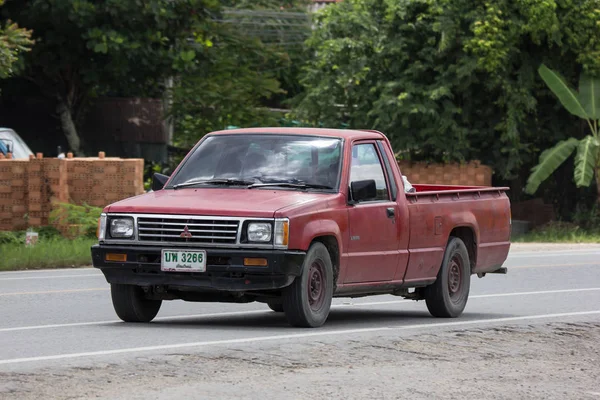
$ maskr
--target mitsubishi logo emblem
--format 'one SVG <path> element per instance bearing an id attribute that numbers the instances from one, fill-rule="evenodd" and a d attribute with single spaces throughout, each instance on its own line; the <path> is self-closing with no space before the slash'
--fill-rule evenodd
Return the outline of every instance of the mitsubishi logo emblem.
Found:
<path id="1" fill-rule="evenodd" d="M 187 239 L 192 238 L 193 235 L 189 232 L 189 231 L 187 224 L 184 228 L 183 232 L 180 235 L 181 238 L 183 238 Z"/>

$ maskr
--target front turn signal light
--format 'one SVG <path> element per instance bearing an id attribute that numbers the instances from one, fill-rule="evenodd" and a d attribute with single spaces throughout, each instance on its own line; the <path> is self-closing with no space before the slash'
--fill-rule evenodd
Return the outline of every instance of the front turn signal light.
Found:
<path id="1" fill-rule="evenodd" d="M 282 219 L 277 219 L 275 222 L 275 226 L 274 245 L 281 247 L 287 247 L 289 243 L 289 221 L 286 217 Z"/>
<path id="2" fill-rule="evenodd" d="M 244 258 L 244 266 L 259 266 L 264 267 L 268 266 L 267 259 L 263 258 Z"/>
<path id="3" fill-rule="evenodd" d="M 106 261 L 119 262 L 126 262 L 127 260 L 127 255 L 125 254 L 108 253 L 105 255 L 105 259 Z"/>

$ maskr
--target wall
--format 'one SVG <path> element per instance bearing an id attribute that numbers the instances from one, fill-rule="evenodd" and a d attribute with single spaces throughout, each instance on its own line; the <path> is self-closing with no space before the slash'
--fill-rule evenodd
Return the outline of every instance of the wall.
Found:
<path id="1" fill-rule="evenodd" d="M 513 220 L 520 220 L 529 222 L 531 228 L 539 227 L 551 221 L 555 221 L 557 218 L 553 204 L 545 204 L 542 198 L 538 198 L 511 204 L 512 216 Z"/>
<path id="2" fill-rule="evenodd" d="M 489 166 L 481 165 L 478 161 L 462 164 L 431 164 L 420 162 L 399 161 L 398 164 L 402 173 L 411 183 L 422 184 L 439 184 L 454 185 L 477 186 L 491 186 L 492 182 L 492 170 Z"/>
<path id="3" fill-rule="evenodd" d="M 69 202 L 79 204 L 86 203 L 90 205 L 101 207 L 116 201 L 143 193 L 143 171 L 144 163 L 143 159 L 104 158 L 102 153 L 96 158 L 71 158 L 63 159 L 38 157 L 27 160 L 17 160 L 0 158 L 0 230 L 21 230 L 31 226 L 44 226 L 49 224 L 49 215 L 52 210 L 52 201 Z"/>
<path id="4" fill-rule="evenodd" d="M 14 160 L 0 159 L 0 230 L 13 230 L 24 229 L 28 226 L 47 226 L 49 214 L 52 210 L 52 200 L 80 204 L 84 203 L 101 207 L 116 201 L 143 193 L 143 159 L 104 158 L 102 152 L 98 158 L 69 158 L 60 160 L 55 158 L 36 158 L 29 160 Z M 399 165 L 402 172 L 412 183 L 487 186 L 491 185 L 492 169 L 477 162 L 462 164 L 431 164 L 400 161 Z M 28 214 L 28 223 L 23 217 Z"/>

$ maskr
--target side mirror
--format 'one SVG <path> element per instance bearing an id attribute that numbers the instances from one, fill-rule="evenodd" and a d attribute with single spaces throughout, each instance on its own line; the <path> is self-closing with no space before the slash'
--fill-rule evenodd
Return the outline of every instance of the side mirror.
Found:
<path id="1" fill-rule="evenodd" d="M 375 180 L 363 180 L 361 181 L 357 181 L 351 182 L 350 186 L 352 199 L 353 203 L 357 203 L 363 201 L 376 199 L 377 195 L 376 184 Z"/>
<path id="2" fill-rule="evenodd" d="M 169 176 L 162 174 L 158 173 L 154 173 L 152 180 L 152 185 L 151 187 L 152 191 L 157 191 L 162 189 L 168 180 Z"/>

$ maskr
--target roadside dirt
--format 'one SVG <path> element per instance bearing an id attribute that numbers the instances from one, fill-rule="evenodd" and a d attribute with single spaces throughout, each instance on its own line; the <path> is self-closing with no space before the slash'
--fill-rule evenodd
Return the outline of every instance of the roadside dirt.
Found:
<path id="1" fill-rule="evenodd" d="M 273 345 L 251 349 L 213 349 L 186 354 L 172 354 L 160 357 L 146 356 L 110 364 L 89 361 L 90 367 L 40 369 L 35 373 L 0 373 L 0 399 L 86 399 L 90 398 L 123 399 L 404 399 L 600 399 L 600 322 L 592 323 L 556 323 L 544 325 L 521 325 L 395 337 L 372 337 L 360 340 L 341 339 L 333 344 L 320 342 Z"/>

